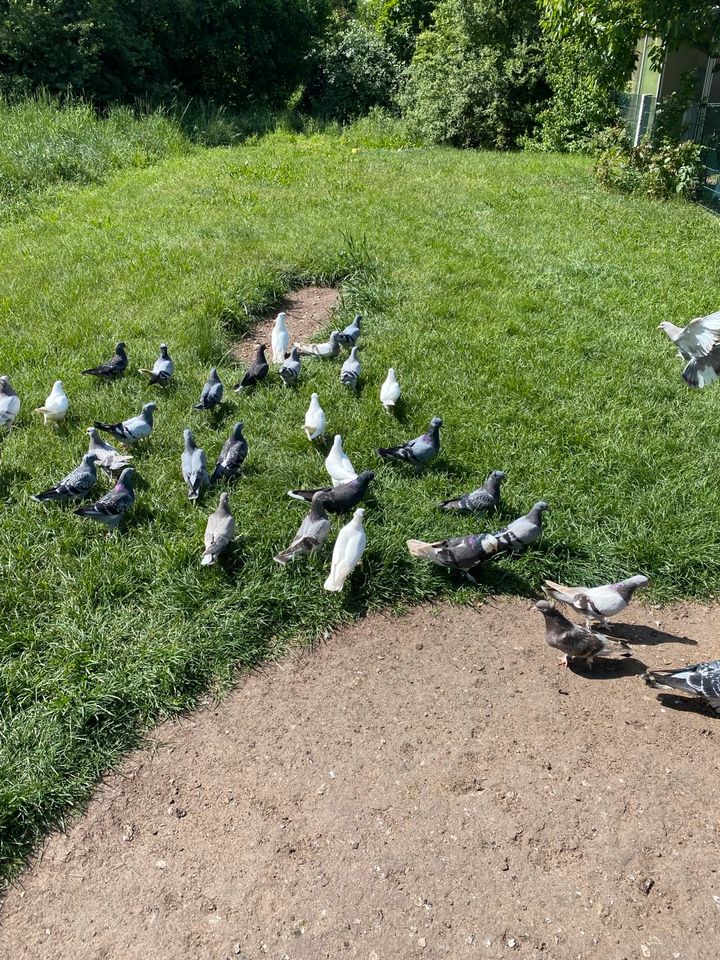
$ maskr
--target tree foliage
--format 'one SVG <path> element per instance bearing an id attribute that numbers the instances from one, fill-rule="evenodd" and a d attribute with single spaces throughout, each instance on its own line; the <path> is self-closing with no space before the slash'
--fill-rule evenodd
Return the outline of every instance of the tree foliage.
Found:
<path id="1" fill-rule="evenodd" d="M 435 0 L 365 0 L 358 8 L 358 15 L 364 22 L 373 27 L 381 38 L 390 48 L 398 59 L 406 63 L 410 62 L 414 52 L 417 36 L 430 25 L 432 13 L 435 6 Z"/>
<path id="2" fill-rule="evenodd" d="M 42 87 L 51 92 L 82 94 L 103 105 L 116 101 L 143 98 L 156 100 L 175 95 L 211 98 L 237 108 L 253 103 L 280 103 L 304 76 L 305 56 L 315 36 L 323 30 L 329 6 L 328 0 L 43 0 L 0 0 L 0 87 L 6 92 L 29 92 Z"/>
<path id="3" fill-rule="evenodd" d="M 538 11 L 534 0 L 442 0 L 435 9 L 433 26 L 419 36 L 401 101 L 409 120 L 422 135 L 433 142 L 465 147 L 512 148 L 533 130 L 539 107 L 547 96 Z"/>

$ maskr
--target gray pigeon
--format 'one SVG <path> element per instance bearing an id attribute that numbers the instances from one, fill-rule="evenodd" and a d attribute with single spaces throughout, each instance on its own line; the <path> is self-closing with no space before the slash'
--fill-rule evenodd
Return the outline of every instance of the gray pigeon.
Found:
<path id="1" fill-rule="evenodd" d="M 202 556 L 201 565 L 210 565 L 214 563 L 222 552 L 227 548 L 234 538 L 235 532 L 235 522 L 229 506 L 229 496 L 227 492 L 221 492 L 218 508 L 208 518 L 204 538 L 205 549 Z"/>
<path id="2" fill-rule="evenodd" d="M 162 387 L 166 387 L 169 384 L 174 372 L 174 362 L 169 356 L 167 343 L 160 343 L 160 355 L 153 365 L 152 369 L 139 368 L 138 372 L 144 374 L 149 374 L 150 377 L 149 382 L 152 386 L 156 384 Z"/>
<path id="3" fill-rule="evenodd" d="M 469 571 L 490 559 L 499 550 L 496 538 L 489 534 L 477 534 L 429 543 L 417 540 L 407 540 L 409 553 L 416 559 L 425 559 L 445 568 L 460 571 L 469 582 L 476 583 L 475 579 L 470 575 Z"/>
<path id="4" fill-rule="evenodd" d="M 87 453 L 83 457 L 79 466 L 66 476 L 57 484 L 43 492 L 33 496 L 32 499 L 36 502 L 82 500 L 88 495 L 97 481 L 96 463 L 98 456 L 94 453 Z"/>
<path id="5" fill-rule="evenodd" d="M 464 512 L 471 512 L 481 514 L 497 508 L 500 502 L 501 486 L 507 475 L 502 471 L 496 471 L 491 472 L 481 488 L 476 489 L 469 493 L 446 500 L 440 505 L 442 509 Z"/>
<path id="6" fill-rule="evenodd" d="M 532 508 L 529 513 L 517 519 L 505 528 L 494 535 L 499 543 L 499 549 L 519 552 L 537 540 L 542 533 L 543 513 L 550 508 L 545 501 L 538 501 Z"/>
<path id="7" fill-rule="evenodd" d="M 632 656 L 632 652 L 625 642 L 610 638 L 600 633 L 591 631 L 586 628 L 572 622 L 562 615 L 552 604 L 545 600 L 541 600 L 534 605 L 545 617 L 546 639 L 548 645 L 564 654 L 558 664 L 567 668 L 569 659 L 584 660 L 591 666 L 594 657 L 611 658 L 626 658 Z"/>
<path id="8" fill-rule="evenodd" d="M 361 365 L 357 355 L 358 347 L 353 345 L 350 355 L 345 361 L 342 366 L 340 376 L 340 383 L 352 389 L 357 389 L 361 370 Z"/>
<path id="9" fill-rule="evenodd" d="M 150 436 L 153 429 L 153 414 L 156 408 L 156 403 L 148 403 L 143 406 L 140 414 L 127 420 L 113 424 L 98 422 L 93 423 L 95 428 L 110 433 L 120 442 L 126 445 L 133 445 Z"/>
<path id="10" fill-rule="evenodd" d="M 687 692 L 704 699 L 716 713 L 720 715 L 720 659 L 673 670 L 649 671 L 642 677 L 648 685 L 654 687 L 660 687 Z"/>
<path id="11" fill-rule="evenodd" d="M 361 332 L 360 328 L 363 315 L 357 314 L 351 324 L 345 327 L 337 336 L 340 343 L 346 346 L 352 347 L 356 344 Z"/>
<path id="12" fill-rule="evenodd" d="M 183 433 L 184 439 L 184 450 L 181 458 L 182 474 L 188 488 L 188 498 L 192 501 L 197 501 L 204 487 L 209 486 L 206 457 L 204 450 L 197 447 L 190 429 L 185 429 Z"/>
<path id="13" fill-rule="evenodd" d="M 81 371 L 83 375 L 89 375 L 97 377 L 101 379 L 115 379 L 121 376 L 128 366 L 128 359 L 125 349 L 125 343 L 121 341 L 116 344 L 114 355 L 107 361 L 95 367 Z"/>
<path id="14" fill-rule="evenodd" d="M 213 484 L 222 479 L 233 481 L 237 479 L 248 454 L 248 443 L 243 434 L 243 422 L 238 422 L 234 426 L 229 438 L 225 441 L 209 482 Z"/>
<path id="15" fill-rule="evenodd" d="M 326 359 L 331 359 L 337 357 L 340 352 L 340 344 L 338 331 L 333 331 L 330 335 L 328 342 L 317 344 L 294 344 L 301 355 L 313 356 Z"/>
<path id="16" fill-rule="evenodd" d="M 686 362 L 682 375 L 687 385 L 694 388 L 703 388 L 720 377 L 720 311 L 711 314 L 691 320 L 683 329 L 668 321 L 660 323 L 658 328 L 664 331 L 677 348 L 680 355 Z"/>
<path id="17" fill-rule="evenodd" d="M 285 565 L 296 558 L 318 550 L 326 540 L 331 526 L 323 501 L 324 493 L 319 491 L 312 498 L 310 511 L 303 520 L 299 530 L 288 548 L 278 553 L 274 558 L 278 563 Z"/>
<path id="18" fill-rule="evenodd" d="M 96 455 L 98 464 L 111 478 L 115 475 L 119 475 L 134 457 L 128 454 L 122 454 L 110 444 L 102 439 L 95 427 L 89 427 L 86 432 L 90 438 L 88 453 Z"/>
<path id="19" fill-rule="evenodd" d="M 411 463 L 418 468 L 429 463 L 437 457 L 440 449 L 440 439 L 439 430 L 443 423 L 442 418 L 434 417 L 430 422 L 427 433 L 396 447 L 386 448 L 377 448 L 377 455 L 384 459 L 395 459 Z"/>
<path id="20" fill-rule="evenodd" d="M 115 487 L 93 504 L 77 508 L 74 512 L 79 516 L 97 521 L 108 527 L 108 535 L 117 528 L 123 517 L 133 504 L 135 497 L 132 484 L 134 473 L 133 468 L 125 468 L 122 473 Z"/>
<path id="21" fill-rule="evenodd" d="M 279 373 L 286 387 L 290 387 L 297 383 L 301 370 L 301 358 L 297 346 L 294 346 L 289 354 L 280 366 Z"/>
<path id="22" fill-rule="evenodd" d="M 371 471 L 364 471 L 351 481 L 332 488 L 325 488 L 305 490 L 296 490 L 288 491 L 288 495 L 295 499 L 311 502 L 318 493 L 322 494 L 323 504 L 327 512 L 338 514 L 348 513 L 353 510 L 364 497 L 370 483 L 374 478 L 375 474 Z"/>
<path id="23" fill-rule="evenodd" d="M 13 426 L 20 409 L 21 403 L 20 399 L 10 383 L 10 379 L 6 374 L 0 377 L 0 428 L 6 429 L 9 433 Z"/>
<path id="24" fill-rule="evenodd" d="M 266 345 L 261 343 L 257 348 L 255 360 L 248 368 L 242 378 L 233 388 L 237 392 L 255 386 L 267 377 L 269 370 L 269 365 L 265 355 Z"/>
<path id="25" fill-rule="evenodd" d="M 218 372 L 216 367 L 212 367 L 208 378 L 202 389 L 201 396 L 199 402 L 194 405 L 194 409 L 201 409 L 210 410 L 216 407 L 221 403 L 224 391 L 224 387 L 219 377 Z"/>
<path id="26" fill-rule="evenodd" d="M 591 588 L 579 587 L 570 587 L 548 580 L 544 581 L 544 591 L 551 599 L 568 605 L 586 616 L 586 626 L 598 621 L 603 629 L 609 627 L 608 618 L 619 613 L 627 607 L 636 589 L 645 586 L 649 579 L 643 575 L 637 575 L 620 582 Z"/>

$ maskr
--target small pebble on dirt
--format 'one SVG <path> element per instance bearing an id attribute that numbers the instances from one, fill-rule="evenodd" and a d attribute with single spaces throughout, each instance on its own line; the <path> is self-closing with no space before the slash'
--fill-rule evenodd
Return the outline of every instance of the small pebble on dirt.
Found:
<path id="1" fill-rule="evenodd" d="M 132 842 L 134 835 L 134 826 L 131 824 L 125 824 L 123 828 L 123 832 L 122 837 L 123 841 L 128 842 Z"/>

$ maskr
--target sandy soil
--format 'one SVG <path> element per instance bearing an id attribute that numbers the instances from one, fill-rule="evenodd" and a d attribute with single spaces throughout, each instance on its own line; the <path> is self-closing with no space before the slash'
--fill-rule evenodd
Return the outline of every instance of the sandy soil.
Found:
<path id="1" fill-rule="evenodd" d="M 424 606 L 399 619 L 374 616 L 330 638 L 316 651 L 297 651 L 280 663 L 244 677 L 224 701 L 157 729 L 150 748 L 137 752 L 100 789 L 88 812 L 65 834 L 56 834 L 0 910 L 1 955 L 16 960 L 206 960 L 274 960 L 464 958 L 659 958 L 711 960 L 720 935 L 720 863 L 718 844 L 718 742 L 720 722 L 696 701 L 647 689 L 640 664 L 661 668 L 719 656 L 720 609 L 690 606 L 657 610 L 635 606 L 617 632 L 633 641 L 638 660 L 613 661 L 590 672 L 558 669 L 556 654 L 543 643 L 541 616 L 519 600 L 504 600 L 476 609 Z"/>
<path id="2" fill-rule="evenodd" d="M 268 316 L 260 320 L 235 346 L 233 353 L 239 361 L 248 362 L 254 360 L 257 344 L 262 343 L 270 345 L 272 328 L 278 313 L 284 311 L 287 315 L 287 324 L 290 335 L 290 343 L 311 340 L 328 324 L 331 315 L 339 302 L 339 292 L 338 288 L 309 286 L 299 289 L 291 293 L 275 306 Z"/>

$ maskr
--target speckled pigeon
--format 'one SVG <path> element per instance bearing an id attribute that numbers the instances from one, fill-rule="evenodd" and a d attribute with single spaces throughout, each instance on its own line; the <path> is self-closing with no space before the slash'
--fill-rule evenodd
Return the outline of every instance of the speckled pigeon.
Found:
<path id="1" fill-rule="evenodd" d="M 594 657 L 611 658 L 626 658 L 632 656 L 632 652 L 625 642 L 613 639 L 574 623 L 569 620 L 548 601 L 540 600 L 534 606 L 545 616 L 546 640 L 547 644 L 564 654 L 558 664 L 567 668 L 569 659 L 583 660 L 591 667 Z"/>
<path id="2" fill-rule="evenodd" d="M 243 434 L 243 422 L 237 422 L 234 426 L 230 435 L 223 446 L 210 479 L 212 484 L 224 479 L 231 482 L 238 478 L 248 454 L 248 443 Z"/>
<path id="3" fill-rule="evenodd" d="M 407 546 L 410 553 L 415 559 L 425 559 L 445 568 L 460 571 L 469 582 L 477 582 L 468 572 L 484 563 L 496 554 L 498 547 L 497 539 L 489 534 L 474 534 L 430 543 L 412 539 L 407 541 Z"/>
<path id="4" fill-rule="evenodd" d="M 648 671 L 643 678 L 647 684 L 651 686 L 683 691 L 704 699 L 716 713 L 720 716 L 720 659 L 673 670 Z"/>
<path id="5" fill-rule="evenodd" d="M 134 473 L 133 468 L 125 468 L 122 473 L 115 487 L 93 504 L 77 508 L 74 512 L 79 516 L 94 520 L 103 524 L 108 528 L 108 535 L 117 528 L 123 517 L 133 504 L 135 497 L 132 484 Z"/>
<path id="6" fill-rule="evenodd" d="M 121 341 L 116 344 L 114 355 L 107 361 L 95 367 L 81 371 L 83 375 L 89 375 L 108 380 L 115 379 L 121 376 L 128 366 L 128 358 L 126 352 L 126 344 Z"/>
<path id="7" fill-rule="evenodd" d="M 37 502 L 54 501 L 62 501 L 81 500 L 88 496 L 97 480 L 96 462 L 98 458 L 96 453 L 87 453 L 83 457 L 79 466 L 66 476 L 57 484 L 41 493 L 35 495 L 31 498 Z"/>
<path id="8" fill-rule="evenodd" d="M 481 488 L 476 489 L 469 493 L 454 497 L 444 501 L 441 505 L 442 509 L 463 512 L 471 512 L 481 514 L 497 508 L 500 502 L 501 486 L 507 475 L 502 471 L 492 471 Z"/>

